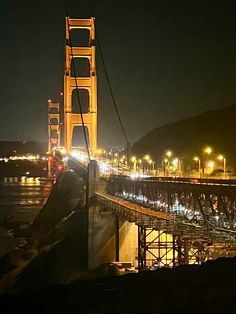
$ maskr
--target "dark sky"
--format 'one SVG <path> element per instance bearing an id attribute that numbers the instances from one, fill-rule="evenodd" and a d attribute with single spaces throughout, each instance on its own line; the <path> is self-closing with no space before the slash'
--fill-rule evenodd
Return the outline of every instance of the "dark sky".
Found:
<path id="1" fill-rule="evenodd" d="M 226 106 L 236 103 L 236 2 L 224 0 L 171 0 L 142 1 L 142 5 L 137 1 L 98 1 L 8 0 L 0 0 L 0 36 L 1 40 L 0 59 L 0 140 L 47 140 L 47 102 L 48 98 L 60 101 L 64 70 L 64 20 L 67 10 L 73 18 L 87 18 L 94 15 L 111 83 L 125 128 L 131 143 L 155 127 L 209 110 Z M 124 141 L 114 111 L 98 55 L 97 60 L 98 90 L 98 102 L 99 146 L 108 146 L 123 145 Z"/>

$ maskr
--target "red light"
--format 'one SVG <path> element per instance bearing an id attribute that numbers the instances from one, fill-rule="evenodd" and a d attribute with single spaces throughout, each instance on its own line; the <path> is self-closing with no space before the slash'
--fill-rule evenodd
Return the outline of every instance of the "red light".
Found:
<path id="1" fill-rule="evenodd" d="M 48 161 L 51 161 L 52 159 L 51 155 L 49 158 L 48 156 Z"/>
<path id="2" fill-rule="evenodd" d="M 62 166 L 60 164 L 58 167 L 59 172 L 62 168 Z"/>

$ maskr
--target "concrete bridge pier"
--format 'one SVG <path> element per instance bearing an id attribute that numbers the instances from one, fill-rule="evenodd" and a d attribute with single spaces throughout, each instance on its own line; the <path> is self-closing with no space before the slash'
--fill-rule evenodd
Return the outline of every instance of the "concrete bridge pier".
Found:
<path id="1" fill-rule="evenodd" d="M 99 168 L 98 168 L 96 160 L 90 160 L 89 164 L 88 165 L 88 174 L 86 177 L 86 201 L 83 212 L 83 226 L 84 230 L 83 235 L 84 233 L 83 241 L 85 241 L 85 252 L 83 253 L 86 259 L 85 266 L 86 270 L 89 270 L 89 266 L 90 262 L 89 257 L 89 250 L 90 252 L 89 245 L 89 233 L 91 232 L 90 219 L 90 214 L 89 213 L 94 194 L 98 187 L 99 175 Z"/>
<path id="2" fill-rule="evenodd" d="M 87 196 L 86 201 L 88 205 L 89 206 L 91 199 L 91 197 L 92 199 L 96 190 L 97 192 L 98 187 L 99 177 L 99 168 L 96 160 L 91 160 L 88 165 L 88 174 L 87 179 L 86 194 Z"/>

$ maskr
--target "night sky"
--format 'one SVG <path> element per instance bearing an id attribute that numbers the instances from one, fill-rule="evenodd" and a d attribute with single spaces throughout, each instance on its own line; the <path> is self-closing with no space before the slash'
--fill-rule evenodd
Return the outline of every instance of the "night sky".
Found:
<path id="1" fill-rule="evenodd" d="M 89 18 L 92 14 L 96 19 L 96 25 L 112 87 L 122 119 L 131 144 L 155 127 L 209 110 L 227 106 L 236 103 L 236 2 L 224 0 L 171 0 L 142 1 L 142 5 L 137 1 L 82 1 L 0 0 L 0 36 L 1 40 L 0 59 L 0 140 L 47 140 L 47 99 L 61 101 L 60 93 L 63 89 L 64 61 L 64 37 L 65 17 L 67 10 L 72 18 Z M 99 146 L 113 146 L 125 144 L 111 100 L 98 54 L 97 59 L 98 91 L 98 126 Z"/>

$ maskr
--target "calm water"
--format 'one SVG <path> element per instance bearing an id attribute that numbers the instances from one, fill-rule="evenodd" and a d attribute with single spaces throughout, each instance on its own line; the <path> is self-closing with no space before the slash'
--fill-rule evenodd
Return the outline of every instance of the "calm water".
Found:
<path id="1" fill-rule="evenodd" d="M 51 182 L 41 179 L 43 178 L 25 177 L 8 177 L 6 178 L 0 178 L 0 256 L 4 255 L 8 251 L 22 240 L 14 238 L 10 232 L 4 229 L 4 221 L 7 215 L 12 215 L 15 220 L 19 221 L 28 222 L 32 222 L 34 218 L 39 212 L 45 203 L 50 193 L 51 189 Z"/>

